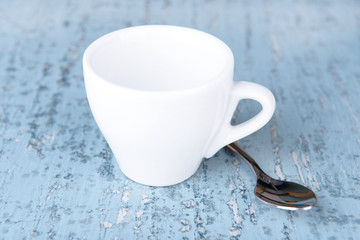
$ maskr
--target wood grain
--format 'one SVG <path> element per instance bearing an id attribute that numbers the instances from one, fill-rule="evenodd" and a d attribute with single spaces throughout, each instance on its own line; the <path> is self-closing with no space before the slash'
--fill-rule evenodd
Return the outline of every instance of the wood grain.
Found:
<path id="1" fill-rule="evenodd" d="M 360 233 L 360 150 L 360 5 L 358 1 L 167 1 L 117 1 L 113 0 L 95 1 L 13 1 L 0 1 L 0 239 L 357 239 Z M 187 181 L 171 187 L 161 188 L 143 186 L 128 180 L 121 172 L 109 148 L 97 127 L 89 109 L 84 88 L 81 59 L 86 46 L 102 35 L 121 28 L 142 24 L 167 24 L 191 27 L 214 34 L 229 45 L 236 57 L 235 80 L 253 81 L 269 87 L 276 96 L 277 108 L 271 122 L 262 129 L 241 141 L 246 150 L 274 177 L 303 183 L 317 192 L 319 204 L 314 210 L 302 212 L 283 211 L 263 204 L 253 196 L 255 179 L 249 168 L 224 148 L 213 158 L 204 160 L 196 174 Z M 260 109 L 254 102 L 243 101 L 234 117 L 235 122 L 246 120 Z"/>

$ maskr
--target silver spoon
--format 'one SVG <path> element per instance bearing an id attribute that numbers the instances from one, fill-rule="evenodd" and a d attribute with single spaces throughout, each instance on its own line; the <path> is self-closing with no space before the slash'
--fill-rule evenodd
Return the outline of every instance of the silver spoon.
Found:
<path id="1" fill-rule="evenodd" d="M 296 183 L 285 181 L 277 180 L 272 178 L 262 171 L 262 170 L 253 158 L 241 148 L 238 142 L 235 142 L 228 145 L 228 147 L 242 158 L 250 167 L 255 174 L 257 178 L 257 182 L 255 190 L 255 195 L 262 201 L 266 203 L 277 207 L 282 209 L 289 210 L 296 210 L 300 209 L 304 210 L 308 210 L 315 206 L 317 201 L 316 195 L 313 191 L 306 187 L 302 185 Z"/>

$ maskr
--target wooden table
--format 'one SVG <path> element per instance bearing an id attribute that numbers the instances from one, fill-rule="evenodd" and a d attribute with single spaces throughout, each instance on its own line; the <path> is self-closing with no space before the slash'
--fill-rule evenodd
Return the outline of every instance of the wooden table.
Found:
<path id="1" fill-rule="evenodd" d="M 118 1 L 114 0 L 96 1 L 32 1 L 8 0 L 0 3 L 0 239 L 323 239 L 357 239 L 360 233 L 360 22 L 360 3 L 355 1 L 184 1 Z M 228 44 L 235 54 L 235 79 L 257 82 L 272 90 L 277 100 L 277 109 L 270 123 L 257 132 L 241 140 L 242 145 L 272 177 L 301 183 L 316 191 L 319 205 L 313 210 L 293 212 L 280 210 L 261 203 L 253 194 L 255 178 L 247 165 L 224 149 L 211 159 L 205 159 L 195 175 L 183 183 L 169 187 L 147 187 L 128 180 L 122 173 L 91 114 L 85 94 L 82 70 L 82 54 L 88 45 L 103 34 L 125 27 L 145 24 L 167 24 L 191 27 L 211 33 Z M 244 101 L 234 118 L 237 123 L 245 120 L 259 111 L 259 105 L 250 101 Z"/>

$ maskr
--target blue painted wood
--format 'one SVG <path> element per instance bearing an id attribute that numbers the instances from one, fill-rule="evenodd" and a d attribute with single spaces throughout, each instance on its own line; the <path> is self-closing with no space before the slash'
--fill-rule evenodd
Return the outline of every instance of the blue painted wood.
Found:
<path id="1" fill-rule="evenodd" d="M 360 133 L 360 12 L 359 1 L 162 1 L 118 1 L 114 0 L 96 1 L 14 1 L 0 1 L 0 230 L 0 239 L 288 239 L 357 239 L 360 233 L 360 176 Z M 85 95 L 82 72 L 81 58 L 86 46 L 101 35 L 117 29 L 140 24 L 171 24 L 196 28 L 218 36 L 233 49 L 236 61 L 235 79 L 253 81 L 269 87 L 276 95 L 277 109 L 272 121 L 262 129 L 241 141 L 249 153 L 274 177 L 300 182 L 317 192 L 319 203 L 314 210 L 303 212 L 291 212 L 272 208 L 258 201 L 253 194 L 255 180 L 247 165 L 223 149 L 213 158 L 205 160 L 195 175 L 187 181 L 172 187 L 160 188 L 143 186 L 129 180 L 121 173 L 113 156 L 92 117 Z M 256 113 L 259 107 L 250 102 L 243 102 L 234 120 L 241 121 Z"/>

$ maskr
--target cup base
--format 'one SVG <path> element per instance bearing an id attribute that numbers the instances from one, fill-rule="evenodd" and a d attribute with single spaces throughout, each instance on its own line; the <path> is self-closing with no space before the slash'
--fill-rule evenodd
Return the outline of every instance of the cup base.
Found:
<path id="1" fill-rule="evenodd" d="M 126 177 L 135 182 L 143 185 L 157 187 L 165 187 L 175 185 L 185 181 L 195 174 L 199 167 L 202 161 L 200 161 L 200 164 L 196 167 L 194 171 L 193 171 L 189 174 L 187 174 L 182 177 L 175 180 L 170 180 L 172 181 L 166 180 L 159 180 L 153 181 L 146 179 L 145 179 L 140 176 L 135 176 L 128 172 L 127 172 L 120 168 L 122 172 Z"/>

